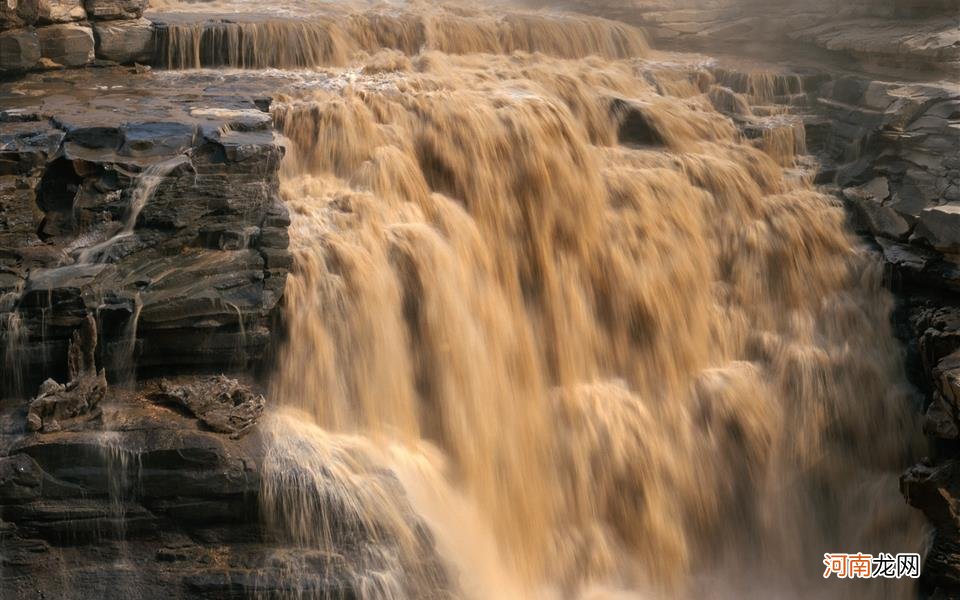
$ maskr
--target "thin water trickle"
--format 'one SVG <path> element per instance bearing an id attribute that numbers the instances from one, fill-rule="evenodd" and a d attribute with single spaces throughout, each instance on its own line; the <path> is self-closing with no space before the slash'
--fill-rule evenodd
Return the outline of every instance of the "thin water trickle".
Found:
<path id="1" fill-rule="evenodd" d="M 117 231 L 104 241 L 84 248 L 77 255 L 76 264 L 91 264 L 109 261 L 109 250 L 121 240 L 131 237 L 134 233 L 138 218 L 151 199 L 164 178 L 185 161 L 184 157 L 178 156 L 170 159 L 158 162 L 147 167 L 140 173 L 135 176 L 128 206 Z"/>
<path id="2" fill-rule="evenodd" d="M 17 307 L 22 291 L 22 282 L 18 289 L 0 296 L 0 314 L 4 314 L 4 318 L 0 322 L 0 347 L 3 359 L 3 375 L 0 379 L 0 393 L 6 393 L 13 397 L 21 397 L 24 391 L 23 370 L 23 356 L 27 334 L 22 317 Z"/>

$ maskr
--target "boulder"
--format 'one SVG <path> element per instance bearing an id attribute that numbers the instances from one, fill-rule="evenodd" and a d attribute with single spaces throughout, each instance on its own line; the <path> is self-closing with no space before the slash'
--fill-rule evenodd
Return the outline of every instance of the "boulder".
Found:
<path id="1" fill-rule="evenodd" d="M 85 422 L 100 417 L 99 405 L 107 391 L 105 371 L 96 369 L 95 354 L 97 343 L 97 325 L 92 315 L 88 315 L 80 329 L 75 331 L 68 350 L 67 368 L 69 380 L 68 384 L 60 384 L 51 379 L 42 384 L 38 396 L 30 402 L 27 418 L 28 428 L 33 431 L 50 432 L 59 431 L 69 424 Z"/>
<path id="2" fill-rule="evenodd" d="M 954 203 L 924 209 L 920 214 L 919 222 L 911 240 L 919 241 L 927 244 L 938 251 L 953 254 L 960 252 L 960 204 Z"/>
<path id="3" fill-rule="evenodd" d="M 78 67 L 92 63 L 95 57 L 93 30 L 89 27 L 76 24 L 60 24 L 40 28 L 36 31 L 40 41 L 41 56 L 58 65 L 69 67 Z"/>
<path id="4" fill-rule="evenodd" d="M 40 488 L 43 481 L 42 472 L 34 460 L 24 455 L 16 455 L 0 458 L 0 503 L 11 502 L 20 502 L 35 499 L 40 496 Z"/>
<path id="5" fill-rule="evenodd" d="M 152 23 L 146 19 L 141 18 L 134 20 L 121 20 L 96 22 L 93 26 L 97 42 L 96 54 L 98 58 L 109 60 L 124 64 L 149 62 L 153 56 L 154 48 L 154 32 Z"/>
<path id="6" fill-rule="evenodd" d="M 139 19 L 142 15 L 148 3 L 148 0 L 85 0 L 85 7 L 87 12 L 92 19 L 101 20 L 132 19 Z"/>
<path id="7" fill-rule="evenodd" d="M 86 12 L 82 4 L 82 0 L 40 0 L 39 5 L 38 21 L 43 24 L 58 23 L 65 23 L 86 20 Z"/>
<path id="8" fill-rule="evenodd" d="M 161 380 L 159 390 L 148 395 L 147 399 L 161 404 L 176 405 L 186 409 L 213 431 L 229 434 L 232 438 L 239 438 L 255 425 L 262 414 L 265 403 L 264 396 L 253 392 L 250 388 L 236 380 L 221 376 L 198 380 L 184 385 L 176 385 Z"/>
<path id="9" fill-rule="evenodd" d="M 922 511 L 934 525 L 941 529 L 956 532 L 960 527 L 960 461 L 951 460 L 937 465 L 919 464 L 909 469 L 901 478 L 900 484 L 901 490 L 910 505 Z"/>
<path id="10" fill-rule="evenodd" d="M 904 238 L 909 234 L 911 227 L 903 217 L 886 203 L 889 196 L 889 187 L 886 178 L 878 177 L 864 185 L 845 189 L 842 194 L 848 200 L 866 228 L 873 234 L 895 240 Z"/>
<path id="11" fill-rule="evenodd" d="M 39 37 L 35 31 L 23 29 L 0 32 L 0 74 L 21 72 L 29 70 L 35 67 L 41 58 L 41 49 Z"/>

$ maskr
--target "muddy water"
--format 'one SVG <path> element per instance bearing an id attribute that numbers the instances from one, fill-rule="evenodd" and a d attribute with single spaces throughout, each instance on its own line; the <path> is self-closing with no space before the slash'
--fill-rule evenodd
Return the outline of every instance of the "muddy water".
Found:
<path id="1" fill-rule="evenodd" d="M 821 558 L 825 551 L 912 552 L 920 546 L 920 525 L 899 497 L 895 477 L 920 444 L 879 272 L 846 231 L 840 208 L 783 169 L 802 148 L 790 127 L 763 137 L 769 154 L 741 141 L 734 125 L 711 107 L 712 78 L 649 70 L 637 59 L 648 52 L 640 32 L 600 20 L 415 6 L 398 11 L 365 11 L 294 22 L 171 26 L 165 47 L 170 67 L 333 67 L 320 86 L 294 86 L 276 94 L 272 116 L 289 142 L 281 189 L 294 218 L 290 232 L 297 265 L 285 291 L 289 332 L 272 385 L 271 455 L 265 466 L 264 510 L 270 524 L 305 552 L 322 550 L 345 523 L 390 549 L 352 564 L 365 598 L 668 598 L 780 598 L 909 597 L 909 584 L 823 581 Z M 423 564 L 424 524 L 434 540 L 446 574 Z M 309 596 L 314 569 L 307 563 L 291 564 L 289 577 Z M 620 123 L 633 114 L 650 132 L 643 140 L 621 139 Z M 753 95 L 766 98 L 773 89 L 760 77 Z"/>

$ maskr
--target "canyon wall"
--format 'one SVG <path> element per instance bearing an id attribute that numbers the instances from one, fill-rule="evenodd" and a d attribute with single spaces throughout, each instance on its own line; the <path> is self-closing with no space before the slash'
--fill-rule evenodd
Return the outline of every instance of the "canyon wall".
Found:
<path id="1" fill-rule="evenodd" d="M 722 49 L 737 55 L 752 54 L 768 58 L 777 55 L 796 60 L 807 54 L 834 61 L 841 67 L 867 68 L 885 71 L 896 69 L 901 75 L 927 77 L 932 73 L 956 76 L 960 63 L 960 4 L 955 0 L 662 0 L 564 0 L 560 6 L 622 20 L 644 27 L 658 47 L 700 48 L 715 51 Z"/>

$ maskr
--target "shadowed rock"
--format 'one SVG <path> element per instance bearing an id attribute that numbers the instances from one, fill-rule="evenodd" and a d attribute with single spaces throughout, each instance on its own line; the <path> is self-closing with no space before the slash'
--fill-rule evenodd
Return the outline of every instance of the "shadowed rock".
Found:
<path id="1" fill-rule="evenodd" d="M 29 430 L 48 433 L 60 430 L 74 423 L 80 423 L 98 418 L 101 413 L 99 406 L 106 393 L 107 384 L 104 370 L 97 371 L 94 358 L 97 342 L 96 321 L 89 315 L 80 329 L 74 332 L 68 351 L 68 368 L 69 382 L 65 385 L 49 379 L 42 384 L 38 396 L 30 403 L 27 420 Z"/>

